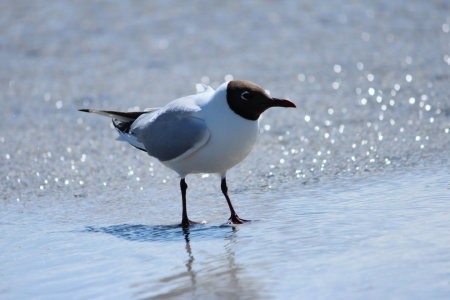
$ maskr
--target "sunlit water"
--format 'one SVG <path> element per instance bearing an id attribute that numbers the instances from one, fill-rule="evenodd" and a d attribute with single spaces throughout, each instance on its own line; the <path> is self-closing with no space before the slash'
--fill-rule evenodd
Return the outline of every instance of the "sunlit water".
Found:
<path id="1" fill-rule="evenodd" d="M 117 200 L 107 203 L 103 200 L 81 204 L 65 200 L 45 208 L 35 204 L 21 207 L 11 206 L 1 212 L 1 278 L 0 289 L 3 299 L 91 299 L 97 297 L 105 299 L 165 297 L 216 299 L 299 298 L 311 299 L 350 298 L 371 298 L 446 299 L 450 292 L 450 191 L 448 170 L 430 170 L 419 169 L 376 176 L 363 180 L 351 179 L 302 187 L 290 187 L 276 193 L 242 193 L 234 198 L 241 216 L 257 219 L 251 223 L 233 227 L 224 224 L 227 217 L 225 202 L 220 196 L 203 199 L 196 192 L 192 206 L 196 211 L 195 216 L 203 216 L 209 223 L 186 229 L 173 225 L 166 225 L 179 218 L 178 207 L 168 208 L 163 201 L 154 201 L 150 207 L 147 199 L 130 199 L 127 203 L 128 208 L 120 213 L 124 204 Z M 154 196 L 159 196 L 160 191 L 147 191 Z M 111 211 L 115 216 L 108 220 L 107 215 Z M 217 213 L 214 206 L 221 207 Z"/>
<path id="2" fill-rule="evenodd" d="M 0 299 L 114 299 L 161 297 L 213 299 L 302 298 L 393 298 L 448 299 L 450 294 L 449 186 L 450 162 L 450 6 L 448 1 L 208 1 L 192 3 L 185 1 L 10 1 L 0 1 Z M 81 107 L 128 111 L 161 106 L 176 98 L 193 93 L 198 82 L 216 86 L 231 78 L 252 80 L 270 91 L 273 96 L 293 100 L 298 109 L 272 109 L 264 113 L 259 141 L 250 156 L 227 174 L 231 196 L 239 215 L 256 221 L 236 228 L 224 225 L 229 213 L 216 176 L 206 175 L 187 177 L 189 218 L 209 223 L 184 230 L 173 225 L 180 221 L 181 205 L 176 174 L 142 152 L 118 141 L 109 119 L 77 112 Z"/>

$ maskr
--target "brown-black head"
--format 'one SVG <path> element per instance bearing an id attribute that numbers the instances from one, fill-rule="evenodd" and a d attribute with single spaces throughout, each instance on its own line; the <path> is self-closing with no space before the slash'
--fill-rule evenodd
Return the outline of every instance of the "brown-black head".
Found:
<path id="1" fill-rule="evenodd" d="M 241 80 L 233 80 L 228 83 L 227 90 L 227 101 L 229 106 L 235 113 L 248 120 L 257 120 L 264 111 L 272 107 L 289 107 L 296 108 L 295 104 L 288 100 L 271 97 L 265 90 L 253 82 Z"/>

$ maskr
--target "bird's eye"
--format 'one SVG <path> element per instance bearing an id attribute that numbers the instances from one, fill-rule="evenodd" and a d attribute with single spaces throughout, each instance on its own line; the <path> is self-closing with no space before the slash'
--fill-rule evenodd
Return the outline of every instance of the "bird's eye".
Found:
<path id="1" fill-rule="evenodd" d="M 251 99 L 252 95 L 249 91 L 244 91 L 241 95 L 241 99 L 243 100 L 247 100 L 246 101 L 250 99 Z"/>

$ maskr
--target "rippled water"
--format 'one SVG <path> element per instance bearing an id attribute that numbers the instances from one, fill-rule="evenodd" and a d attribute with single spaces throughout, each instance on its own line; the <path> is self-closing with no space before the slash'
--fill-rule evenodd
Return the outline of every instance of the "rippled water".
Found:
<path id="1" fill-rule="evenodd" d="M 0 2 L 0 161 L 1 245 L 0 298 L 144 298 L 154 296 L 213 298 L 287 298 L 297 294 L 310 298 L 357 298 L 361 297 L 442 298 L 449 294 L 448 222 L 450 135 L 450 22 L 448 1 L 284 1 L 206 2 L 193 4 L 179 1 L 124 2 L 12 1 Z M 259 143 L 249 157 L 228 174 L 229 187 L 240 216 L 258 221 L 238 227 L 223 226 L 228 214 L 216 176 L 203 175 L 188 177 L 188 202 L 191 219 L 208 221 L 208 225 L 193 227 L 187 233 L 172 225 L 179 221 L 181 208 L 177 176 L 143 153 L 117 141 L 109 120 L 77 112 L 84 107 L 126 110 L 160 106 L 175 98 L 195 92 L 195 84 L 202 81 L 215 87 L 230 78 L 253 80 L 278 97 L 289 98 L 297 104 L 298 110 L 272 109 L 263 115 Z"/>
<path id="2" fill-rule="evenodd" d="M 79 202 L 68 199 L 60 201 L 41 199 L 51 205 L 43 205 L 35 201 L 25 206 L 10 206 L 1 212 L 1 246 L 3 254 L 0 259 L 2 280 L 0 284 L 3 299 L 48 298 L 82 299 L 98 297 L 103 298 L 122 298 L 173 297 L 182 299 L 191 298 L 240 298 L 244 299 L 267 298 L 391 298 L 446 299 L 450 291 L 450 238 L 448 231 L 450 224 L 450 177 L 447 170 L 435 167 L 431 170 L 417 169 L 413 171 L 374 176 L 365 180 L 352 179 L 340 180 L 327 184 L 314 184 L 300 188 L 294 186 L 275 193 L 244 192 L 235 197 L 240 215 L 257 220 L 249 224 L 232 227 L 223 224 L 227 217 L 225 202 L 219 195 L 206 197 L 195 191 L 191 206 L 197 219 L 207 219 L 209 223 L 184 229 L 170 223 L 179 217 L 179 203 L 155 190 L 149 190 L 148 194 L 159 197 L 154 201 L 146 199 L 140 194 L 115 197 L 108 202 L 104 199 Z"/>

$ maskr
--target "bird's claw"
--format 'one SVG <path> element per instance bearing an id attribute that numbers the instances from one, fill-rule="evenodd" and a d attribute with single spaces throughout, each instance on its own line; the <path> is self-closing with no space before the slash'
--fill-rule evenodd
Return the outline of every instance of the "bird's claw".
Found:
<path id="1" fill-rule="evenodd" d="M 238 215 L 234 215 L 234 216 L 232 215 L 228 220 L 228 224 L 243 224 L 251 221 L 252 220 L 248 220 L 240 218 Z"/>

